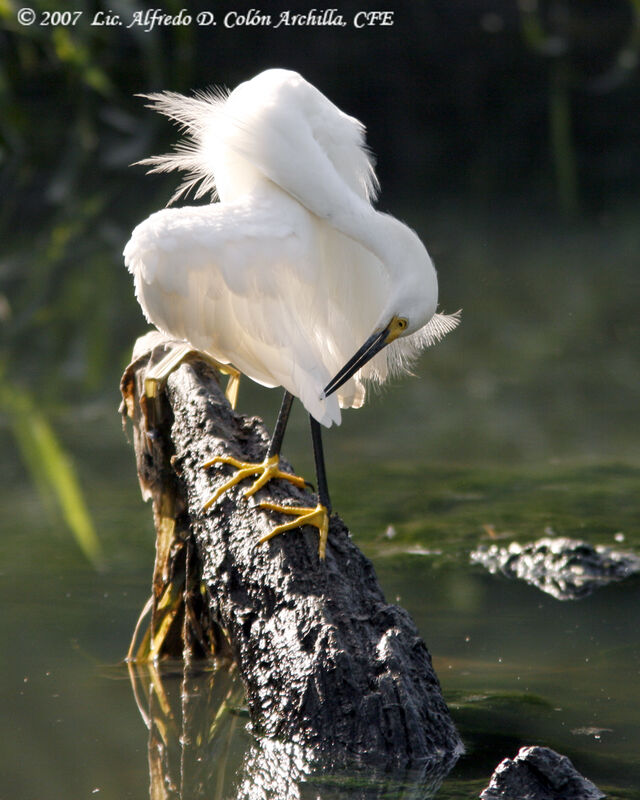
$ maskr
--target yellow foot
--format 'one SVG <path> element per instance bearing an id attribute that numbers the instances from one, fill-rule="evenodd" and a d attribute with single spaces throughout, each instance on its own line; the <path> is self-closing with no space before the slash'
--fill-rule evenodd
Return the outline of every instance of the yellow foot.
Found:
<path id="1" fill-rule="evenodd" d="M 232 408 L 236 409 L 240 376 L 240 372 L 229 364 L 223 364 L 207 354 L 195 349 L 186 342 L 172 347 L 166 355 L 157 364 L 147 371 L 145 378 L 145 395 L 152 400 L 158 393 L 158 386 L 166 381 L 171 372 L 179 367 L 182 362 L 193 356 L 208 363 L 221 374 L 230 376 L 224 392 Z"/>
<path id="2" fill-rule="evenodd" d="M 233 465 L 238 471 L 220 487 L 216 491 L 202 507 L 203 512 L 211 507 L 226 491 L 246 478 L 255 475 L 259 475 L 250 488 L 245 491 L 244 496 L 249 497 L 253 495 L 268 482 L 275 478 L 285 479 L 303 489 L 306 483 L 302 477 L 281 471 L 279 467 L 279 456 L 274 456 L 266 459 L 261 463 L 242 462 L 232 457 L 216 457 L 203 464 L 204 469 L 219 463 Z"/>
<path id="3" fill-rule="evenodd" d="M 324 560 L 325 557 L 329 526 L 329 516 L 327 508 L 320 503 L 314 508 L 301 508 L 279 505 L 268 502 L 259 503 L 261 508 L 285 514 L 298 516 L 296 520 L 276 526 L 272 531 L 262 537 L 258 542 L 261 544 L 281 533 L 306 525 L 311 525 L 319 529 L 319 541 L 318 552 L 320 560 Z"/>

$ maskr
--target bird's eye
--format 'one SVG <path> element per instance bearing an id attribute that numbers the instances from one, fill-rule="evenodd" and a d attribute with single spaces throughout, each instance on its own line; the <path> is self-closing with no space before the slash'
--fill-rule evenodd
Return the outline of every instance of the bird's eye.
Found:
<path id="1" fill-rule="evenodd" d="M 399 318 L 397 323 L 399 328 L 402 330 L 406 329 L 407 325 L 407 320 L 404 318 Z"/>

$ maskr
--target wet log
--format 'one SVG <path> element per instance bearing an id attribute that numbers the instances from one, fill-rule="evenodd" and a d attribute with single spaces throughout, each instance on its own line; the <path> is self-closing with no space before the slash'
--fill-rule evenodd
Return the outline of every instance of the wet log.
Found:
<path id="1" fill-rule="evenodd" d="M 640 573 L 640 557 L 632 553 L 621 552 L 604 545 L 594 546 L 587 542 L 563 537 L 553 538 L 545 537 L 537 541 L 524 545 L 513 542 L 506 547 L 493 544 L 488 547 L 483 545 L 471 553 L 471 562 L 484 565 L 492 574 L 499 573 L 509 578 L 522 580 L 559 600 L 577 600 L 588 596 L 597 589 Z"/>
<path id="2" fill-rule="evenodd" d="M 480 795 L 480 800 L 602 800 L 606 796 L 593 783 L 578 772 L 568 758 L 547 747 L 537 746 L 521 747 L 514 759 L 506 758 L 496 767 L 489 784 Z"/>
<path id="3" fill-rule="evenodd" d="M 269 436 L 261 420 L 234 413 L 219 384 L 219 376 L 205 361 L 193 356 L 172 371 L 152 402 L 144 393 L 145 375 L 176 344 L 151 333 L 137 342 L 133 360 L 122 379 L 123 410 L 133 422 L 138 473 L 144 496 L 152 499 L 159 545 L 154 576 L 155 627 L 173 631 L 153 655 L 178 655 L 180 647 L 191 656 L 225 652 L 235 660 L 244 684 L 254 732 L 296 744 L 335 764 L 353 759 L 382 766 L 451 766 L 463 748 L 447 708 L 426 647 L 406 610 L 386 603 L 372 566 L 355 545 L 340 517 L 332 515 L 325 561 L 319 560 L 317 529 L 306 528 L 281 535 L 260 546 L 256 541 L 283 519 L 276 513 L 260 509 L 256 503 L 264 500 L 285 505 L 316 505 L 311 493 L 282 480 L 273 480 L 248 501 L 243 495 L 247 482 L 231 489 L 206 512 L 201 510 L 206 501 L 231 473 L 231 468 L 222 464 L 206 470 L 200 465 L 218 455 L 259 462 L 263 459 Z M 175 589 L 177 579 L 186 600 L 180 612 L 166 619 L 168 587 Z"/>

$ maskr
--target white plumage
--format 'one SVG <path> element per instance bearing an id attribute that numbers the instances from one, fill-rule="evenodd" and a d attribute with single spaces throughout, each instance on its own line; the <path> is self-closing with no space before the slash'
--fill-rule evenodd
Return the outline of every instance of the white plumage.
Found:
<path id="1" fill-rule="evenodd" d="M 123 255 L 134 278 L 136 294 L 148 320 L 161 330 L 186 341 L 265 386 L 282 386 L 300 399 L 311 415 L 325 426 L 340 422 L 340 407 L 360 407 L 365 399 L 364 379 L 383 381 L 392 373 L 405 369 L 420 351 L 457 326 L 459 316 L 436 314 L 437 282 L 431 259 L 414 231 L 372 207 L 378 187 L 372 160 L 365 146 L 363 125 L 345 114 L 295 72 L 269 69 L 228 94 L 208 93 L 189 98 L 173 93 L 151 95 L 152 107 L 178 122 L 189 136 L 173 153 L 145 160 L 153 171 L 186 170 L 187 178 L 172 200 L 193 189 L 197 197 L 216 192 L 220 202 L 203 206 L 162 209 L 135 228 Z M 402 333 L 360 368 L 335 393 L 325 397 L 323 389 L 370 336 L 400 316 L 407 324 Z"/>

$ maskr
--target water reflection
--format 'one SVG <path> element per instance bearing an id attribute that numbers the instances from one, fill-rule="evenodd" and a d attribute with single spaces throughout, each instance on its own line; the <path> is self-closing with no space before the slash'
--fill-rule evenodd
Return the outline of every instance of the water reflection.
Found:
<path id="1" fill-rule="evenodd" d="M 152 663 L 128 665 L 130 679 L 137 706 L 149 732 L 148 745 L 148 759 L 150 783 L 149 793 L 151 800 L 184 800 L 206 796 L 218 798 L 224 797 L 230 774 L 234 773 L 233 755 L 230 751 L 236 729 L 248 715 L 243 706 L 244 693 L 232 666 L 220 664 L 197 670 L 188 667 L 179 661 L 158 666 Z"/>
<path id="2" fill-rule="evenodd" d="M 141 716 L 149 731 L 148 744 L 149 794 L 151 800 L 183 800 L 237 798 L 245 800 L 301 800 L 312 795 L 317 800 L 393 798 L 399 800 L 422 799 L 433 797 L 453 763 L 391 773 L 368 768 L 334 769 L 317 752 L 294 743 L 253 736 L 250 732 L 248 712 L 244 703 L 244 690 L 233 664 L 221 662 L 198 667 L 177 662 L 158 665 L 129 663 L 128 667 L 133 693 Z"/>

